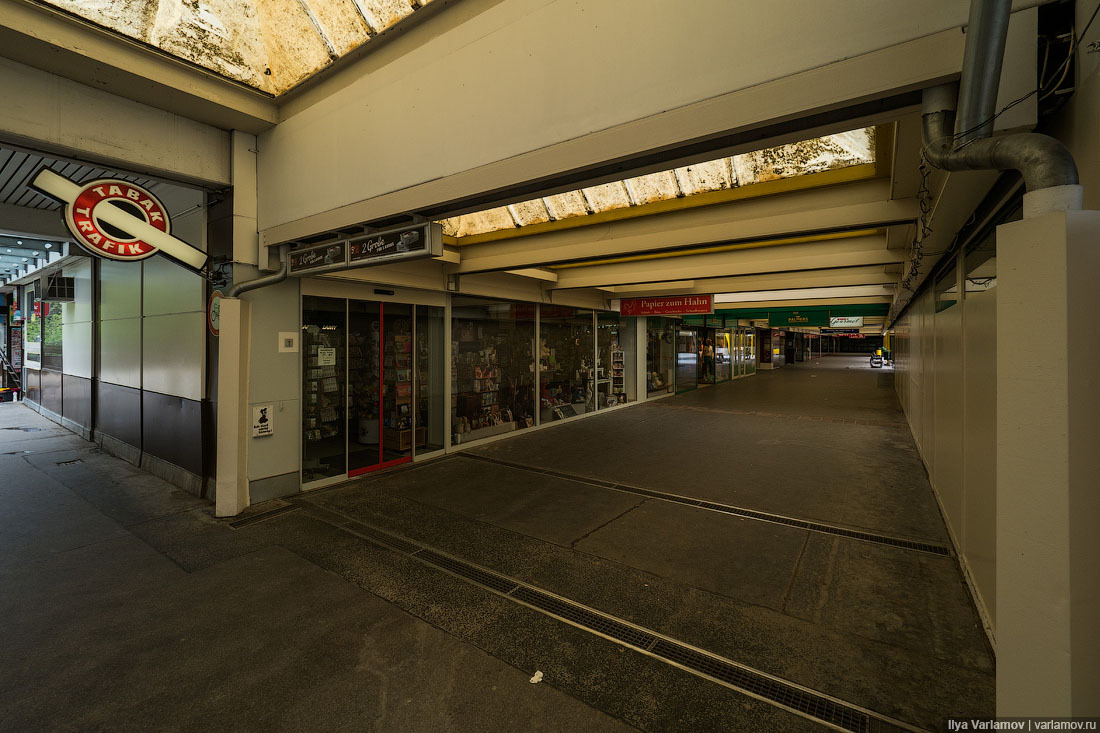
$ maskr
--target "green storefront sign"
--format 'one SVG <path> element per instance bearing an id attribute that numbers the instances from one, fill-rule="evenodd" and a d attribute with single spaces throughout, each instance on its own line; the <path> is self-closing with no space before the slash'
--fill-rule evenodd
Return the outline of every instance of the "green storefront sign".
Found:
<path id="1" fill-rule="evenodd" d="M 829 313 L 825 311 L 789 311 L 787 312 L 770 312 L 768 318 L 770 327 L 829 326 Z"/>

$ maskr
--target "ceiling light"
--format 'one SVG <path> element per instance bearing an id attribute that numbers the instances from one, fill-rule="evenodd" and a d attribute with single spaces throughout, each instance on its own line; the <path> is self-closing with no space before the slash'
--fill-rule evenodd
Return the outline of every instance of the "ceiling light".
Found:
<path id="1" fill-rule="evenodd" d="M 22 240 L 17 240 L 17 245 L 21 245 L 23 244 Z"/>
<path id="2" fill-rule="evenodd" d="M 52 248 L 52 243 L 48 243 L 47 241 L 44 246 L 47 250 Z"/>
<path id="3" fill-rule="evenodd" d="M 29 259 L 25 257 L 23 258 L 22 259 L 23 262 L 27 262 L 28 260 Z"/>
<path id="4" fill-rule="evenodd" d="M 31 256 L 38 257 L 40 253 L 37 251 L 33 251 Z"/>

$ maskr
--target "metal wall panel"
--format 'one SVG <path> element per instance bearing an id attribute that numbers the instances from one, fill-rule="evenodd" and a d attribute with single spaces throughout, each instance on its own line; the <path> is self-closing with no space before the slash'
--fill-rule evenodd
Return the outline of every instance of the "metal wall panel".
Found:
<path id="1" fill-rule="evenodd" d="M 136 317 L 141 315 L 141 266 L 136 263 L 116 262 L 104 259 L 100 263 L 100 320 L 107 320 Z"/>
<path id="2" fill-rule="evenodd" d="M 199 476 L 203 473 L 201 433 L 202 429 L 201 406 L 198 401 L 146 391 L 142 393 L 143 423 L 142 427 L 143 451 Z"/>
<path id="3" fill-rule="evenodd" d="M 101 381 L 95 383 L 96 398 L 95 407 L 95 429 L 97 433 L 103 433 L 137 448 L 141 447 L 141 426 L 142 422 L 141 399 L 141 390 L 107 383 Z"/>
<path id="4" fill-rule="evenodd" d="M 142 353 L 143 357 L 143 388 L 150 391 L 200 401 L 203 396 L 204 358 L 206 319 L 204 312 L 194 312 L 170 315 L 150 316 L 143 319 Z"/>
<path id="5" fill-rule="evenodd" d="M 86 428 L 91 428 L 91 406 L 92 384 L 91 380 L 66 374 L 62 376 L 63 394 L 62 416 Z"/>
<path id="6" fill-rule="evenodd" d="M 143 314 L 147 316 L 203 311 L 206 303 L 204 281 L 197 275 L 163 256 L 155 256 L 144 261 Z"/>
<path id="7" fill-rule="evenodd" d="M 103 381 L 140 389 L 142 382 L 141 318 L 134 318 L 104 321 L 100 323 L 99 352 L 99 379 Z"/>
<path id="8" fill-rule="evenodd" d="M 42 407 L 59 415 L 62 415 L 62 372 L 45 369 L 41 371 L 41 397 L 38 402 Z"/>
<path id="9" fill-rule="evenodd" d="M 63 373 L 86 378 L 92 378 L 92 324 L 88 321 L 71 323 L 65 318 L 62 327 L 63 358 Z"/>

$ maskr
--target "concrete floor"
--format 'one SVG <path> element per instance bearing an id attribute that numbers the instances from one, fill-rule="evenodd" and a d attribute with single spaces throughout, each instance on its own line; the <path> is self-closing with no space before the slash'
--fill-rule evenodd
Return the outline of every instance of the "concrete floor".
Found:
<path id="1" fill-rule="evenodd" d="M 671 503 L 628 491 L 647 488 L 859 530 L 945 544 L 943 522 L 892 390 L 892 374 L 867 368 L 865 358 L 828 358 L 540 430 L 281 502 L 292 510 L 236 529 L 213 517 L 210 506 L 122 462 L 19 405 L 0 405 L 0 659 L 0 730 L 220 727 L 293 730 L 818 730 L 810 721 L 573 627 L 349 533 L 357 521 L 378 527 L 782 678 L 926 729 L 938 729 L 946 716 L 993 715 L 993 662 L 953 559 Z"/>

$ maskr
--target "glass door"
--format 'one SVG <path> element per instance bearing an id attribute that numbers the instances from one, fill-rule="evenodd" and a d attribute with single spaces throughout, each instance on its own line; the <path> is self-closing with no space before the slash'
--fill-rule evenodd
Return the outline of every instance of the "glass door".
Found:
<path id="1" fill-rule="evenodd" d="M 382 341 L 383 345 L 381 393 L 382 409 L 382 448 L 380 452 L 381 467 L 411 461 L 414 437 L 413 414 L 413 362 L 412 306 L 394 303 L 382 304 Z M 424 428 L 419 426 L 420 443 L 424 442 Z"/>
<path id="2" fill-rule="evenodd" d="M 677 332 L 677 345 L 676 380 L 675 384 L 677 393 L 695 389 L 698 385 L 699 358 L 696 332 L 690 328 L 680 327 Z"/>
<path id="3" fill-rule="evenodd" d="M 349 300 L 348 305 L 348 474 L 352 476 L 377 468 L 381 462 L 381 416 L 380 389 L 382 382 L 381 363 L 382 330 L 381 303 Z"/>

